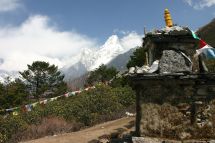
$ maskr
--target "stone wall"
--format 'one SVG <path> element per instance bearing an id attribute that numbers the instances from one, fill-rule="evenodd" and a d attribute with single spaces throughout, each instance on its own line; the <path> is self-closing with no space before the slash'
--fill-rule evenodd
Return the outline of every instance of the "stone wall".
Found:
<path id="1" fill-rule="evenodd" d="M 178 74 L 166 75 L 157 75 L 155 74 L 151 75 L 139 74 L 135 76 L 134 75 L 133 79 L 133 86 L 137 93 L 136 101 L 137 107 L 136 111 L 137 111 L 136 127 L 139 131 L 140 136 L 143 132 L 141 127 L 142 119 L 142 108 L 144 104 L 152 103 L 161 105 L 165 103 L 165 104 L 169 104 L 175 107 L 189 119 L 191 124 L 196 123 L 196 117 L 198 108 L 203 107 L 207 107 L 205 105 L 215 98 L 215 74 L 209 75 L 183 75 Z M 202 123 L 200 120 L 200 124 Z"/>

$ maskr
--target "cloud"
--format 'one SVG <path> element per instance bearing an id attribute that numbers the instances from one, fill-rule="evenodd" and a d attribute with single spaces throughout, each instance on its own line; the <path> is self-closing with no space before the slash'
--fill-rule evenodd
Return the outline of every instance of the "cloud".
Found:
<path id="1" fill-rule="evenodd" d="M 70 32 L 60 31 L 55 27 L 50 25 L 50 21 L 48 17 L 44 16 L 37 15 L 31 17 L 18 27 L 8 27 L 0 28 L 0 58 L 4 59 L 4 62 L 0 65 L 0 69 L 9 71 L 14 70 L 21 70 L 26 69 L 26 65 L 31 63 L 36 60 L 40 60 L 47 61 L 60 67 L 64 66 L 64 60 L 67 60 L 73 56 L 80 52 L 81 49 L 86 48 L 95 48 L 97 45 L 96 41 L 87 37 L 76 32 Z"/>
<path id="2" fill-rule="evenodd" d="M 142 42 L 142 38 L 143 36 L 138 34 L 135 32 L 131 32 L 130 34 L 129 32 L 127 36 L 126 34 L 123 38 L 122 36 L 121 42 L 123 47 L 128 50 L 132 48 L 130 47 L 134 48 L 134 46 L 141 46 Z"/>
<path id="3" fill-rule="evenodd" d="M 63 31 L 59 30 L 57 26 L 53 26 L 50 18 L 46 16 L 36 15 L 30 17 L 20 25 L 15 27 L 5 26 L 0 28 L 0 60 L 1 58 L 0 70 L 13 71 L 21 71 L 27 69 L 27 64 L 30 64 L 34 61 L 40 60 L 41 61 L 46 61 L 52 64 L 58 65 L 59 69 L 60 68 L 66 65 L 65 64 L 73 62 L 71 60 L 77 55 L 84 49 L 93 49 L 101 47 L 95 39 L 94 39 L 73 31 Z M 122 45 L 127 49 L 132 48 L 136 45 L 141 43 L 141 36 L 134 32 L 131 32 L 121 38 Z"/>
<path id="4" fill-rule="evenodd" d="M 210 7 L 215 5 L 215 0 L 184 0 L 184 1 L 195 9 L 202 9 L 206 7 Z"/>
<path id="5" fill-rule="evenodd" d="M 5 12 L 12 11 L 22 6 L 21 1 L 22 0 L 0 0 L 0 12 Z"/>

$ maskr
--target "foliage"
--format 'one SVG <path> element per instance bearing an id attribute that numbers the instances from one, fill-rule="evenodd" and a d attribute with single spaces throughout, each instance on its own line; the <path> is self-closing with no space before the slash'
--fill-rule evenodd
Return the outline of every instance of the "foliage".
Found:
<path id="1" fill-rule="evenodd" d="M 116 69 L 113 67 L 108 68 L 108 67 L 103 64 L 99 66 L 100 67 L 95 70 L 91 72 L 90 73 L 89 78 L 88 76 L 87 83 L 90 84 L 94 84 L 100 82 L 105 82 L 110 80 L 118 73 Z"/>
<path id="2" fill-rule="evenodd" d="M 37 97 L 40 96 L 46 92 L 54 93 L 57 94 L 64 93 L 66 90 L 66 85 L 63 80 L 64 76 L 58 71 L 58 67 L 54 65 L 51 65 L 47 62 L 40 61 L 36 61 L 31 64 L 33 65 L 27 65 L 28 67 L 28 69 L 20 73 L 22 76 L 27 82 L 30 89 L 30 93 L 35 96 Z"/>
<path id="3" fill-rule="evenodd" d="M 138 48 L 134 51 L 134 52 L 132 56 L 130 56 L 130 59 L 127 64 L 127 68 L 138 66 L 138 67 L 142 67 L 145 63 L 146 61 L 145 52 L 144 48 L 140 47 Z"/>
<path id="4" fill-rule="evenodd" d="M 112 91 L 111 89 L 112 94 L 116 96 L 118 98 L 118 102 L 123 105 L 123 106 L 128 107 L 134 104 L 135 102 L 135 92 L 130 88 L 132 87 L 126 86 L 124 87 L 113 88 Z"/>
<path id="5" fill-rule="evenodd" d="M 128 77 L 129 76 L 121 76 L 119 73 L 119 77 L 117 74 L 116 78 L 113 79 L 109 85 L 112 87 L 116 87 L 114 88 L 119 87 L 124 87 L 130 85 L 130 81 Z"/>
<path id="6" fill-rule="evenodd" d="M 28 100 L 27 98 L 28 94 L 26 90 L 26 86 L 21 80 L 17 79 L 16 80 L 12 82 L 7 82 L 9 83 L 5 85 L 1 84 L 0 85 L 0 108 L 8 108 L 23 104 L 27 102 Z"/>
<path id="7" fill-rule="evenodd" d="M 135 102 L 135 95 L 131 88 L 126 86 L 113 88 L 106 85 L 100 84 L 95 86 L 97 87 L 91 90 L 82 92 L 78 95 L 67 98 L 62 97 L 62 99 L 51 102 L 44 106 L 40 106 L 36 107 L 30 112 L 22 113 L 18 116 L 14 116 L 10 115 L 4 119 L 5 118 L 0 118 L 0 140 L 11 142 L 22 139 L 32 139 L 52 134 L 54 133 L 75 131 L 80 129 L 80 127 L 87 126 L 91 126 L 95 124 L 122 117 L 130 106 L 133 106 Z"/>
<path id="8" fill-rule="evenodd" d="M 10 140 L 10 137 L 11 139 L 13 135 L 19 132 L 20 132 L 24 131 L 27 127 L 26 121 L 25 123 L 24 120 L 22 120 L 21 116 L 9 116 L 5 119 L 2 117 L 0 117 L 0 132 L 2 137 L 4 138 L 1 139 L 0 137 L 0 140 L 5 140 L 3 141 L 5 142 L 7 141 Z"/>
<path id="9" fill-rule="evenodd" d="M 52 115 L 62 117 L 70 121 L 75 120 L 82 123 L 87 126 L 90 125 L 95 124 L 95 122 L 100 122 L 96 120 L 99 118 L 97 117 L 105 115 L 110 116 L 114 113 L 121 110 L 134 104 L 134 93 L 131 89 L 130 87 L 112 88 L 108 86 L 103 85 L 99 85 L 96 89 L 81 93 L 80 96 L 77 96 L 69 98 L 70 99 L 65 101 L 63 100 L 59 101 L 48 104 L 46 108 L 45 109 L 45 114 L 48 115 Z M 64 104 L 64 106 L 61 105 Z"/>
<path id="10" fill-rule="evenodd" d="M 44 118 L 43 118 L 40 124 L 34 125 L 36 124 L 29 125 L 27 129 L 25 131 L 21 132 L 18 133 L 14 135 L 12 139 L 10 139 L 10 142 L 13 142 L 22 141 L 35 139 L 47 136 L 52 136 L 57 134 L 66 133 L 74 131 L 80 130 L 80 125 L 75 123 L 70 123 L 66 122 L 63 118 L 51 117 L 46 117 Z"/>

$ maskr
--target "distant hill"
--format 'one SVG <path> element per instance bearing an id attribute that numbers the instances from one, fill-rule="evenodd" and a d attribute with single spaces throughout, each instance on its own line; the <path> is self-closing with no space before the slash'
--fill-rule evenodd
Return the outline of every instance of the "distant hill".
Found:
<path id="1" fill-rule="evenodd" d="M 127 70 L 127 67 L 126 66 L 129 60 L 130 60 L 130 56 L 132 55 L 136 48 L 132 48 L 134 49 L 131 49 L 127 52 L 123 54 L 121 54 L 119 55 L 107 64 L 108 67 L 112 67 L 111 66 L 115 67 L 118 71 L 122 71 Z"/>
<path id="2" fill-rule="evenodd" d="M 204 26 L 200 28 L 197 32 L 198 35 L 203 39 L 210 45 L 213 47 L 215 47 L 215 20 L 214 18 L 211 22 Z"/>

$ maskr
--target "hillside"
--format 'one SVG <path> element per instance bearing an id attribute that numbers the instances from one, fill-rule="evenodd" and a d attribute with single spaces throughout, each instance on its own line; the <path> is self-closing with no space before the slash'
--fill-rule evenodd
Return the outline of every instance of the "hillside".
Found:
<path id="1" fill-rule="evenodd" d="M 133 55 L 133 51 L 134 52 L 136 48 L 132 48 L 134 49 L 131 49 L 127 52 L 123 54 L 121 54 L 119 55 L 106 65 L 109 67 L 110 67 L 112 66 L 116 68 L 117 70 L 122 71 L 127 70 L 127 67 L 126 66 L 129 60 L 131 55 Z"/>
<path id="2" fill-rule="evenodd" d="M 107 137 L 113 133 L 129 133 L 130 131 L 134 131 L 134 117 L 127 117 L 129 118 L 124 118 L 112 121 L 106 122 L 102 124 L 97 125 L 93 127 L 80 131 L 61 135 L 53 137 L 47 137 L 39 139 L 26 142 L 25 143 L 66 143 L 72 143 L 70 142 L 79 143 L 86 143 L 97 139 L 102 137 L 106 135 Z M 108 141 L 107 138 L 103 138 L 104 141 Z"/>
<path id="3" fill-rule="evenodd" d="M 200 28 L 197 32 L 199 36 L 203 39 L 210 45 L 214 47 L 215 47 L 215 20 L 214 18 L 211 22 L 204 26 Z"/>

